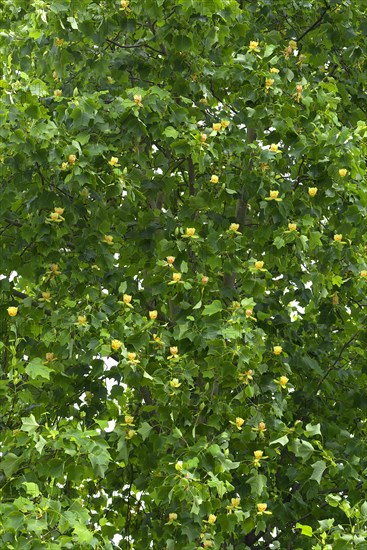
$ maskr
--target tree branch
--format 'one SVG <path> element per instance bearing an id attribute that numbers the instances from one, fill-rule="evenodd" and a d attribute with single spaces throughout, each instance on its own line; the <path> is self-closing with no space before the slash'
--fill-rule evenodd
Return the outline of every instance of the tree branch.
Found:
<path id="1" fill-rule="evenodd" d="M 296 42 L 299 43 L 307 34 L 311 32 L 319 26 L 321 25 L 324 18 L 326 14 L 330 9 L 330 8 L 328 5 L 325 10 L 322 13 L 318 20 L 316 21 L 307 29 L 296 39 Z"/>
<path id="2" fill-rule="evenodd" d="M 121 49 L 133 49 L 142 47 L 146 47 L 157 53 L 161 55 L 162 53 L 161 51 L 156 49 L 149 45 L 148 41 L 144 40 L 136 43 L 137 44 L 131 44 L 125 45 L 118 42 L 112 39 L 106 39 L 106 42 L 114 45 Z"/>
<path id="3" fill-rule="evenodd" d="M 341 358 L 343 353 L 348 346 L 350 345 L 353 340 L 355 340 L 359 333 L 359 331 L 356 332 L 342 347 L 338 356 L 333 363 L 327 370 L 320 380 L 316 389 L 316 395 L 319 390 L 322 384 L 333 368 L 337 365 Z"/>

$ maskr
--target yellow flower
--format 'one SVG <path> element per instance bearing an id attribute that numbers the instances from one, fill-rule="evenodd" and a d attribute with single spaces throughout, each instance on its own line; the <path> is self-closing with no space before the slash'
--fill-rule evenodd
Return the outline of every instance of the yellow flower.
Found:
<path id="1" fill-rule="evenodd" d="M 71 154 L 68 156 L 68 160 L 70 164 L 74 164 L 75 163 L 77 158 L 76 155 L 72 154 Z"/>
<path id="2" fill-rule="evenodd" d="M 343 235 L 341 234 L 335 234 L 333 238 L 334 238 L 334 241 L 339 242 L 341 242 L 343 237 Z"/>
<path id="3" fill-rule="evenodd" d="M 69 167 L 69 163 L 65 162 L 63 162 L 61 166 L 62 171 L 63 170 L 65 170 Z"/>
<path id="4" fill-rule="evenodd" d="M 236 425 L 238 429 L 241 429 L 241 427 L 244 423 L 245 421 L 244 419 L 240 417 L 236 417 L 235 422 Z"/>
<path id="5" fill-rule="evenodd" d="M 363 270 L 360 272 L 360 276 L 364 278 L 367 278 L 367 270 Z"/>
<path id="6" fill-rule="evenodd" d="M 278 202 L 280 202 L 283 200 L 277 196 L 279 195 L 279 190 L 270 190 L 268 198 L 267 196 L 265 200 L 271 201 L 269 200 L 274 200 Z"/>
<path id="7" fill-rule="evenodd" d="M 207 284 L 209 281 L 209 277 L 205 276 L 204 275 L 201 279 L 202 284 Z"/>
<path id="8" fill-rule="evenodd" d="M 79 325 L 85 325 L 87 324 L 87 320 L 86 316 L 82 315 L 80 315 L 79 317 L 78 315 L 77 321 Z"/>
<path id="9" fill-rule="evenodd" d="M 196 229 L 194 228 L 186 228 L 186 233 L 185 231 L 186 236 L 191 237 L 195 235 Z"/>
<path id="10" fill-rule="evenodd" d="M 56 38 L 55 42 L 58 47 L 62 46 L 64 42 L 64 39 L 58 38 Z"/>
<path id="11" fill-rule="evenodd" d="M 227 120 L 221 120 L 221 125 L 223 129 L 224 127 L 224 129 L 228 127 L 230 124 L 231 123 Z"/>
<path id="12" fill-rule="evenodd" d="M 174 356 L 178 354 L 178 348 L 177 346 L 174 346 L 170 347 L 170 352 L 172 356 Z"/>
<path id="13" fill-rule="evenodd" d="M 214 131 L 218 131 L 217 132 L 221 130 L 222 126 L 221 123 L 213 123 L 212 127 Z"/>
<path id="14" fill-rule="evenodd" d="M 10 306 L 12 307 L 8 307 L 7 310 L 8 315 L 12 317 L 16 316 L 18 312 L 18 307 Z"/>
<path id="15" fill-rule="evenodd" d="M 173 281 L 177 282 L 181 280 L 182 276 L 182 274 L 180 273 L 173 273 L 172 277 Z"/>
<path id="16" fill-rule="evenodd" d="M 235 223 L 232 223 L 230 226 L 230 230 L 236 232 L 237 232 L 239 228 L 239 224 Z"/>
<path id="17" fill-rule="evenodd" d="M 213 541 L 208 539 L 207 539 L 203 541 L 203 548 L 212 548 L 213 546 Z"/>
<path id="18" fill-rule="evenodd" d="M 183 462 L 181 461 L 177 461 L 175 465 L 176 472 L 177 471 L 182 471 L 183 467 Z"/>
<path id="19" fill-rule="evenodd" d="M 42 292 L 42 299 L 45 301 L 50 302 L 51 293 L 48 291 L 44 292 Z"/>
<path id="20" fill-rule="evenodd" d="M 209 514 L 208 519 L 208 523 L 210 524 L 214 524 L 216 522 L 217 516 L 213 514 Z"/>
<path id="21" fill-rule="evenodd" d="M 157 319 L 158 314 L 157 310 L 151 310 L 153 311 L 149 311 L 149 317 L 152 321 L 153 320 Z"/>
<path id="22" fill-rule="evenodd" d="M 273 143 L 270 146 L 270 151 L 274 152 L 278 152 L 278 145 Z"/>
<path id="23" fill-rule="evenodd" d="M 273 67 L 270 69 L 270 73 L 279 74 L 279 69 L 275 67 Z"/>
<path id="24" fill-rule="evenodd" d="M 174 263 L 175 259 L 175 257 L 173 256 L 169 256 L 165 258 L 167 259 L 166 260 L 169 265 L 172 265 Z"/>
<path id="25" fill-rule="evenodd" d="M 294 97 L 295 101 L 299 103 L 302 97 L 303 86 L 299 84 L 300 85 L 296 85 L 296 92 L 297 93 L 293 94 L 293 99 Z"/>
<path id="26" fill-rule="evenodd" d="M 266 78 L 265 83 L 265 87 L 266 89 L 270 88 L 273 84 L 274 83 L 274 79 L 268 78 Z"/>
<path id="27" fill-rule="evenodd" d="M 113 243 L 113 236 L 109 235 L 105 235 L 103 239 L 103 242 L 109 245 L 112 245 Z"/>
<path id="28" fill-rule="evenodd" d="M 316 194 L 318 190 L 318 188 L 316 187 L 311 187 L 309 188 L 308 189 L 308 193 L 310 197 L 314 197 Z"/>
<path id="29" fill-rule="evenodd" d="M 112 167 L 117 166 L 121 166 L 118 163 L 119 159 L 116 157 L 112 156 L 109 162 L 108 162 Z"/>
<path id="30" fill-rule="evenodd" d="M 133 438 L 136 434 L 137 432 L 135 430 L 131 429 L 127 432 L 126 438 L 129 439 Z"/>
<path id="31" fill-rule="evenodd" d="M 121 6 L 122 10 L 126 10 L 127 9 L 129 5 L 129 1 L 127 0 L 121 0 Z"/>
<path id="32" fill-rule="evenodd" d="M 341 177 L 345 177 L 347 174 L 347 169 L 343 168 L 339 169 L 339 176 Z"/>
<path id="33" fill-rule="evenodd" d="M 253 310 L 251 309 L 246 309 L 245 311 L 246 317 L 251 317 L 253 313 Z"/>
<path id="34" fill-rule="evenodd" d="M 180 387 L 181 385 L 181 384 L 177 378 L 173 378 L 169 383 L 171 387 L 171 388 L 176 389 Z"/>
<path id="35" fill-rule="evenodd" d="M 51 352 L 47 352 L 49 353 L 46 353 L 45 357 L 47 362 L 51 362 L 55 360 L 56 358 L 55 359 L 55 354 Z"/>
<path id="36" fill-rule="evenodd" d="M 132 296 L 127 294 L 124 294 L 123 297 L 123 302 L 126 304 L 130 304 L 131 300 L 132 300 Z"/>
<path id="37" fill-rule="evenodd" d="M 294 50 L 295 49 L 297 49 L 297 42 L 294 40 L 290 40 L 288 45 L 290 45 L 288 46 Z"/>
<path id="38" fill-rule="evenodd" d="M 262 269 L 264 265 L 264 262 L 262 261 L 256 261 L 255 264 L 255 268 L 258 269 Z"/>
<path id="39" fill-rule="evenodd" d="M 114 339 L 111 342 L 111 348 L 115 351 L 119 350 L 121 348 L 122 344 L 122 342 L 120 340 Z"/>
<path id="40" fill-rule="evenodd" d="M 127 355 L 129 361 L 134 361 L 136 358 L 136 353 L 134 352 L 128 352 Z"/>
<path id="41" fill-rule="evenodd" d="M 258 451 L 254 451 L 254 456 L 256 460 L 260 460 L 263 456 L 263 451 L 261 450 L 256 450 Z"/>
<path id="42" fill-rule="evenodd" d="M 49 219 L 53 221 L 59 222 L 63 220 L 60 215 L 56 212 L 52 212 L 51 214 L 50 212 L 50 216 Z"/>
<path id="43" fill-rule="evenodd" d="M 285 388 L 289 380 L 286 376 L 281 376 L 279 380 L 279 384 L 284 388 Z"/>
<path id="44" fill-rule="evenodd" d="M 124 420 L 125 424 L 128 425 L 134 425 L 134 417 L 130 415 L 125 415 Z"/>
<path id="45" fill-rule="evenodd" d="M 282 352 L 282 347 L 278 345 L 277 345 L 273 347 L 273 353 L 276 355 L 280 355 Z"/>
<path id="46" fill-rule="evenodd" d="M 241 499 L 238 497 L 234 497 L 236 498 L 231 498 L 231 507 L 236 508 L 240 506 Z"/>
<path id="47" fill-rule="evenodd" d="M 258 503 L 257 506 L 258 513 L 262 514 L 263 513 L 267 510 L 267 504 L 265 503 Z"/>
<path id="48" fill-rule="evenodd" d="M 219 177 L 216 175 L 212 175 L 210 181 L 215 184 L 219 182 Z"/>
<path id="49" fill-rule="evenodd" d="M 293 223 L 289 223 L 288 226 L 288 230 L 291 231 L 296 231 L 297 229 L 297 224 Z"/>
<path id="50" fill-rule="evenodd" d="M 249 46 L 249 50 L 252 51 L 256 51 L 258 47 L 259 42 L 257 41 L 250 41 Z"/>
<path id="51" fill-rule="evenodd" d="M 63 214 L 65 209 L 60 207 L 55 207 L 54 210 L 54 212 L 60 215 L 62 215 Z"/>
<path id="52" fill-rule="evenodd" d="M 168 521 L 171 522 L 172 522 L 176 521 L 178 517 L 177 513 L 171 512 L 173 513 L 169 513 L 168 517 Z"/>
<path id="53" fill-rule="evenodd" d="M 62 95 L 62 90 L 58 89 L 55 89 L 54 92 L 54 96 L 57 97 L 61 97 Z"/>
<path id="54" fill-rule="evenodd" d="M 56 275 L 60 274 L 59 268 L 58 264 L 54 263 L 50 265 L 50 271 L 53 276 Z"/>
<path id="55" fill-rule="evenodd" d="M 204 133 L 200 135 L 200 139 L 202 143 L 206 142 L 207 138 L 207 134 Z"/>
<path id="56" fill-rule="evenodd" d="M 266 431 L 266 424 L 264 422 L 260 422 L 258 426 L 259 431 L 262 432 Z"/>

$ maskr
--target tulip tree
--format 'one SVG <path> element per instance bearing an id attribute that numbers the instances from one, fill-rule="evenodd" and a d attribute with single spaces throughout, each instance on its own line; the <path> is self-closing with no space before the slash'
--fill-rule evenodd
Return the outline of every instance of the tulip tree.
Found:
<path id="1" fill-rule="evenodd" d="M 366 103 L 366 2 L 258 0 L 100 0 L 3 0 L 1 13 L 0 146 L 1 177 L 0 384 L 0 547 L 10 549 L 75 548 L 157 550 L 229 549 L 347 549 L 367 547 L 366 456 L 367 419 L 366 316 L 367 268 Z"/>

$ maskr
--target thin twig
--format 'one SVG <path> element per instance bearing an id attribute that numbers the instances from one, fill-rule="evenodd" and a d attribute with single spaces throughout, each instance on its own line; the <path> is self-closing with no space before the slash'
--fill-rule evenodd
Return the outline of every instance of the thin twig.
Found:
<path id="1" fill-rule="evenodd" d="M 341 358 L 343 353 L 348 346 L 350 345 L 353 340 L 355 340 L 359 333 L 359 331 L 356 332 L 342 347 L 338 356 L 333 363 L 327 370 L 320 380 L 316 389 L 316 395 L 319 390 L 322 384 L 326 378 L 333 368 L 337 365 Z"/>

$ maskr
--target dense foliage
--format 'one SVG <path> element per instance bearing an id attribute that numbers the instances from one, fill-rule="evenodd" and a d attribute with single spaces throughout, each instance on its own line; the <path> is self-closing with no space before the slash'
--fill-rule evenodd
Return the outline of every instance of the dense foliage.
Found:
<path id="1" fill-rule="evenodd" d="M 365 1 L 247 0 L 101 0 L 3 0 L 1 9 L 0 150 L 1 173 L 0 390 L 0 548 L 29 550 L 66 548 L 188 550 L 200 549 L 367 549 L 366 455 L 367 415 L 366 319 L 367 259 L 366 111 L 367 7 Z"/>

